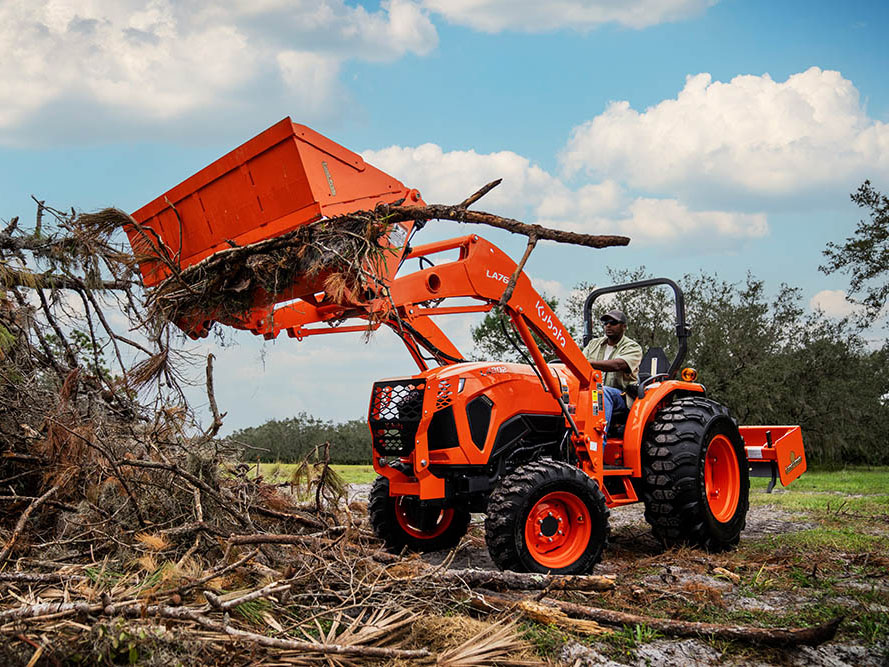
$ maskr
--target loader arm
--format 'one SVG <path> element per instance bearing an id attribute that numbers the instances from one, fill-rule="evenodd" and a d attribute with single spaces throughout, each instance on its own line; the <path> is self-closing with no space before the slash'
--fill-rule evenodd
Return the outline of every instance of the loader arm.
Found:
<path id="1" fill-rule="evenodd" d="M 303 301 L 283 306 L 260 317 L 236 325 L 268 339 L 276 338 L 282 330 L 297 340 L 312 335 L 348 332 L 376 327 L 382 322 L 419 347 L 429 350 L 424 338 L 445 353 L 442 364 L 463 361 L 461 352 L 429 318 L 436 316 L 490 311 L 500 299 L 516 266 L 515 262 L 497 247 L 476 234 L 415 247 L 404 259 L 414 259 L 456 249 L 461 253 L 457 260 L 417 271 L 397 278 L 388 285 L 388 295 L 378 297 L 365 306 L 316 305 Z M 505 310 L 517 327 L 524 342 L 534 344 L 529 348 L 539 351 L 533 339 L 525 340 L 521 327 L 529 328 L 547 341 L 557 356 L 578 379 L 584 389 L 590 386 L 594 371 L 557 316 L 533 287 L 526 275 L 522 272 Z M 481 301 L 476 306 L 435 306 L 428 303 L 455 298 L 473 298 Z M 348 326 L 308 327 L 318 322 L 337 323 L 349 318 L 364 319 L 371 324 Z M 399 332 L 399 326 L 408 325 Z"/>

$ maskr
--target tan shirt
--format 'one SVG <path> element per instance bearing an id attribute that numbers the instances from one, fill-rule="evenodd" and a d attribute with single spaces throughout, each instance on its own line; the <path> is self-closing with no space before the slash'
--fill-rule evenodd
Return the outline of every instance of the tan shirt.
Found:
<path id="1" fill-rule="evenodd" d="M 630 369 L 630 373 L 624 373 L 617 371 L 604 373 L 604 385 L 624 390 L 628 384 L 638 381 L 638 371 L 643 355 L 643 351 L 638 343 L 624 334 L 615 347 L 611 359 L 621 358 L 627 363 Z M 608 341 L 606 336 L 593 339 L 583 350 L 584 357 L 592 361 L 603 361 Z"/>

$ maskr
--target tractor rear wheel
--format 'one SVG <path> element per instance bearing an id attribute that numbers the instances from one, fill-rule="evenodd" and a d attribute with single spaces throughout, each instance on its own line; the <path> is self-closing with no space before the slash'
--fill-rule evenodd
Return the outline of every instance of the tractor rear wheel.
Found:
<path id="1" fill-rule="evenodd" d="M 724 406 L 703 397 L 684 397 L 676 400 L 659 411 L 648 428 L 643 442 L 642 475 L 642 494 L 645 507 L 645 518 L 651 526 L 655 537 L 667 545 L 692 544 L 710 551 L 721 551 L 736 546 L 745 525 L 749 502 L 749 475 L 744 445 L 737 426 Z"/>
<path id="2" fill-rule="evenodd" d="M 595 481 L 576 467 L 563 462 L 544 460 L 524 465 L 504 478 L 490 497 L 485 525 L 488 550 L 493 561 L 503 570 L 561 574 L 587 574 L 601 558 L 607 542 L 608 530 L 608 513 L 604 497 Z"/>
<path id="3" fill-rule="evenodd" d="M 467 510 L 459 508 L 433 508 L 423 507 L 415 497 L 406 496 L 394 497 L 389 496 L 389 480 L 381 475 L 374 482 L 369 497 L 368 509 L 371 525 L 376 536 L 383 541 L 386 549 L 395 554 L 406 548 L 412 551 L 429 552 L 452 548 L 458 544 L 467 531 L 471 515 Z"/>

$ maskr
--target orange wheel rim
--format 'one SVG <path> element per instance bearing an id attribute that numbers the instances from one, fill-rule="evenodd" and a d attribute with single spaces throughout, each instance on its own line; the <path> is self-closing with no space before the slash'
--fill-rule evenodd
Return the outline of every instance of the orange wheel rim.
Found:
<path id="1" fill-rule="evenodd" d="M 725 435 L 718 435 L 713 437 L 708 446 L 705 457 L 704 475 L 705 479 L 705 490 L 709 507 L 714 517 L 720 522 L 725 523 L 732 519 L 736 511 L 740 496 L 740 473 L 738 461 L 733 445 Z"/>
<path id="2" fill-rule="evenodd" d="M 398 522 L 402 529 L 409 535 L 418 539 L 432 539 L 439 536 L 445 532 L 453 519 L 454 513 L 454 509 L 450 508 L 440 510 L 439 515 L 434 526 L 430 529 L 424 529 L 418 526 L 415 521 L 409 516 L 403 503 L 403 499 L 399 498 L 396 502 L 395 507 L 395 515 Z"/>
<path id="3" fill-rule="evenodd" d="M 558 491 L 543 496 L 532 508 L 525 522 L 525 542 L 532 558 L 543 567 L 550 569 L 559 569 L 570 566 L 578 560 L 586 550 L 590 542 L 592 531 L 592 520 L 590 511 L 584 502 L 573 493 Z"/>

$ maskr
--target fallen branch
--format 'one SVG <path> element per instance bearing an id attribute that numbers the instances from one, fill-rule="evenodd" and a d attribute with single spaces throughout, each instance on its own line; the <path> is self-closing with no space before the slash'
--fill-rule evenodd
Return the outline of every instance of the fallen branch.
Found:
<path id="1" fill-rule="evenodd" d="M 183 478 L 194 486 L 199 488 L 212 497 L 220 506 L 220 507 L 242 526 L 251 526 L 251 521 L 238 512 L 231 508 L 229 503 L 215 490 L 202 480 L 175 464 L 151 461 L 126 459 L 118 462 L 120 466 L 165 470 L 173 473 Z"/>
<path id="2" fill-rule="evenodd" d="M 241 535 L 231 535 L 228 540 L 230 544 L 235 545 L 260 544 L 281 544 L 319 546 L 329 546 L 333 543 L 323 544 L 319 539 L 308 536 L 283 534 L 269 534 L 257 533 L 259 534 Z"/>
<path id="3" fill-rule="evenodd" d="M 489 183 L 488 183 L 458 205 L 458 208 L 466 209 L 484 196 L 490 191 L 501 184 L 502 179 L 497 179 Z"/>
<path id="4" fill-rule="evenodd" d="M 11 503 L 30 501 L 36 500 L 39 498 L 32 496 L 0 496 L 0 502 Z M 49 500 L 44 502 L 49 506 L 68 511 L 77 511 L 77 507 L 68 503 L 59 502 L 57 501 Z"/>
<path id="5" fill-rule="evenodd" d="M 610 576 L 588 575 L 548 575 L 507 571 L 494 571 L 470 569 L 443 570 L 432 577 L 436 582 L 447 583 L 462 583 L 470 587 L 486 587 L 498 590 L 559 590 L 604 591 L 612 590 L 615 586 L 615 579 Z"/>
<path id="6" fill-rule="evenodd" d="M 2 572 L 0 575 L 0 582 L 21 583 L 54 583 L 78 581 L 83 581 L 89 579 L 85 576 L 72 574 L 48 573 L 14 572 Z"/>
<path id="7" fill-rule="evenodd" d="M 387 221 L 394 222 L 405 220 L 419 220 L 440 219 L 487 225 L 517 234 L 528 236 L 536 236 L 538 240 L 546 240 L 595 248 L 600 248 L 629 245 L 630 237 L 615 235 L 593 235 L 554 229 L 535 224 L 531 224 L 485 212 L 468 210 L 461 206 L 429 205 L 412 207 L 394 207 L 389 210 Z"/>
<path id="8" fill-rule="evenodd" d="M 487 603 L 484 598 L 474 598 L 471 602 L 471 606 L 487 612 L 496 611 L 517 611 L 534 622 L 549 626 L 553 625 L 571 631 L 591 636 L 608 634 L 613 631 L 605 628 L 593 620 L 572 618 L 558 608 L 532 600 L 521 600 L 506 608 L 494 607 Z"/>
<path id="9" fill-rule="evenodd" d="M 213 365 L 214 355 L 210 352 L 207 356 L 206 371 L 206 389 L 213 419 L 212 423 L 203 436 L 207 441 L 216 436 L 223 423 L 223 419 L 226 413 L 220 414 L 219 412 L 215 396 L 213 380 Z"/>
<path id="10" fill-rule="evenodd" d="M 498 305 L 501 309 L 508 303 L 511 298 L 519 277 L 522 273 L 523 269 L 536 245 L 538 238 L 535 232 L 531 232 L 528 237 L 527 245 L 522 257 L 516 268 L 511 276 L 506 288 L 503 293 Z"/>
<path id="11" fill-rule="evenodd" d="M 290 512 L 283 512 L 259 506 L 249 508 L 251 512 L 278 519 L 289 520 L 304 526 L 318 530 L 324 530 L 327 526 L 320 521 L 304 516 Z"/>
<path id="12" fill-rule="evenodd" d="M 545 597 L 541 602 L 573 616 L 594 620 L 599 623 L 618 626 L 644 625 L 666 635 L 680 637 L 703 637 L 752 643 L 769 646 L 817 645 L 833 639 L 843 618 L 837 617 L 825 623 L 805 628 L 761 628 L 675 620 L 628 613 L 614 610 L 591 607 Z M 520 604 L 523 600 L 485 594 L 479 598 L 480 602 L 500 611 Z"/>
<path id="13" fill-rule="evenodd" d="M 78 602 L 54 602 L 33 604 L 0 611 L 0 622 L 12 620 L 19 620 L 61 614 L 95 614 L 101 612 L 104 604 L 90 604 L 86 602 L 80 601 Z"/>
<path id="14" fill-rule="evenodd" d="M 366 646 L 354 646 L 300 641 L 270 637 L 236 628 L 227 621 L 215 621 L 204 614 L 209 610 L 208 606 L 196 607 L 158 605 L 144 606 L 136 600 L 121 604 L 90 604 L 85 602 L 45 603 L 24 606 L 0 612 L 0 621 L 18 620 L 50 616 L 57 618 L 61 615 L 89 615 L 104 614 L 108 616 L 120 615 L 140 618 L 157 617 L 191 621 L 211 630 L 267 647 L 328 655 L 354 655 L 367 657 L 393 659 L 398 658 L 409 659 L 430 656 L 428 649 L 411 650 Z"/>
<path id="15" fill-rule="evenodd" d="M 268 598 L 277 594 L 291 589 L 294 583 L 292 579 L 290 580 L 280 580 L 274 581 L 261 588 L 231 599 L 223 599 L 217 596 L 211 591 L 204 591 L 204 596 L 213 608 L 222 611 L 228 611 L 242 604 L 261 598 Z"/>
<path id="16" fill-rule="evenodd" d="M 21 515 L 11 535 L 6 544 L 0 553 L 0 565 L 2 565 L 8 558 L 14 545 L 19 537 L 32 513 L 55 494 L 62 487 L 58 483 L 42 495 L 31 502 Z"/>
<path id="17" fill-rule="evenodd" d="M 257 550 L 253 550 L 237 561 L 226 566 L 217 569 L 211 570 L 211 572 L 197 580 L 182 585 L 173 592 L 184 593 L 191 589 L 201 585 L 221 576 L 243 565 L 248 561 L 256 556 L 260 552 Z"/>
<path id="18" fill-rule="evenodd" d="M 4 264 L 0 268 L 0 286 L 7 288 L 21 287 L 35 289 L 41 288 L 50 289 L 59 289 L 82 290 L 87 287 L 85 282 L 75 277 L 47 273 L 41 274 L 23 270 L 18 270 Z M 125 280 L 102 280 L 93 285 L 88 286 L 92 289 L 107 290 L 126 290 L 132 287 L 132 282 Z"/>

